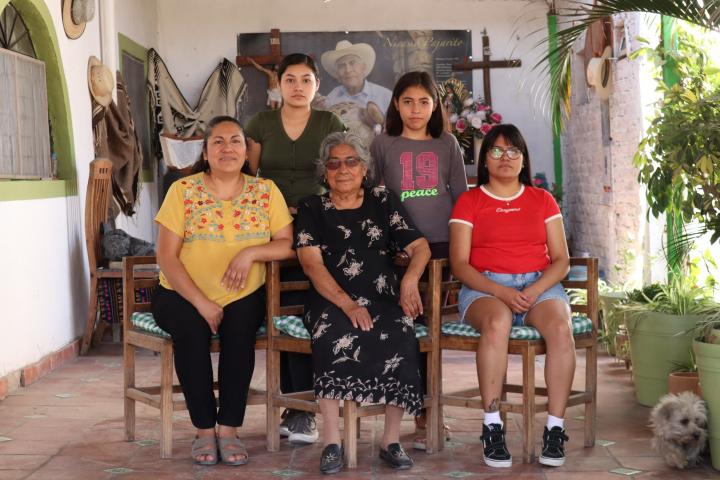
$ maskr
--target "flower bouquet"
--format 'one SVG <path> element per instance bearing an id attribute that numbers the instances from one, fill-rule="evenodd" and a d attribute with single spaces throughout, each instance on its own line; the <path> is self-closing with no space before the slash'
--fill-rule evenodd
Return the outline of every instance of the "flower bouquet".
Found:
<path id="1" fill-rule="evenodd" d="M 457 138 L 458 142 L 463 150 L 467 152 L 473 147 L 474 139 L 481 139 L 497 124 L 502 122 L 502 115 L 492 110 L 491 106 L 487 105 L 480 96 L 476 101 L 472 98 L 462 82 L 456 78 L 449 78 L 438 86 L 440 98 L 444 105 L 447 113 L 452 134 Z M 468 159 L 469 154 L 466 158 L 466 164 Z"/>

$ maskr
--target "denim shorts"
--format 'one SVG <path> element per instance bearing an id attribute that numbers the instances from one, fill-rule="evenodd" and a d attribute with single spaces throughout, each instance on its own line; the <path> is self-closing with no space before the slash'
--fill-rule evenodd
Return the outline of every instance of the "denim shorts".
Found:
<path id="1" fill-rule="evenodd" d="M 520 291 L 532 284 L 539 279 L 542 273 L 540 271 L 518 274 L 495 273 L 490 271 L 481 272 L 491 281 L 503 286 L 513 288 Z M 463 285 L 459 294 L 458 305 L 461 323 L 466 323 L 465 319 L 466 313 L 471 304 L 476 300 L 483 297 L 494 297 L 490 293 L 473 290 Z M 563 287 L 559 282 L 540 294 L 533 305 L 534 306 L 546 300 L 555 299 L 560 299 L 569 305 L 569 299 Z M 527 312 L 522 313 L 513 313 L 513 326 L 523 326 Z"/>

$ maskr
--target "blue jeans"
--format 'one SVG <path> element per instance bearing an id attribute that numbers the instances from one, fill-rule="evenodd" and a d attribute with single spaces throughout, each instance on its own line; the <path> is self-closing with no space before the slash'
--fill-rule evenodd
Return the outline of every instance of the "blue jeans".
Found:
<path id="1" fill-rule="evenodd" d="M 494 273 L 489 271 L 485 271 L 481 273 L 492 281 L 500 285 L 521 291 L 538 280 L 543 273 L 539 271 L 517 274 Z M 473 290 L 463 285 L 459 294 L 458 304 L 461 323 L 466 323 L 466 314 L 469 307 L 475 300 L 485 297 L 494 297 L 489 293 Z M 563 286 L 558 282 L 538 296 L 531 308 L 540 303 L 546 300 L 555 299 L 560 299 L 569 305 L 569 299 Z M 521 313 L 513 313 L 513 326 L 523 326 L 525 318 L 528 312 Z"/>

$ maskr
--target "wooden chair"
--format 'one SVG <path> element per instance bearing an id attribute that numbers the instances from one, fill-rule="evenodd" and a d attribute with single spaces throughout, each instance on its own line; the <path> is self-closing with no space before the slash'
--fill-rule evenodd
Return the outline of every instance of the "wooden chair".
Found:
<path id="1" fill-rule="evenodd" d="M 267 385 L 267 447 L 269 451 L 278 451 L 280 439 L 278 428 L 280 421 L 280 407 L 316 413 L 320 411 L 313 390 L 284 394 L 280 392 L 280 351 L 311 354 L 311 343 L 309 339 L 296 338 L 282 333 L 277 329 L 272 321 L 268 321 Z M 282 315 L 303 315 L 303 305 L 280 306 L 280 292 L 307 290 L 310 285 L 310 281 L 280 281 L 280 268 L 299 266 L 297 259 L 280 262 L 276 261 L 268 263 L 266 284 L 267 292 L 267 318 L 272 319 Z M 344 400 L 340 409 L 344 425 L 344 438 L 345 464 L 350 468 L 357 467 L 357 439 L 360 433 L 359 426 L 361 418 L 383 414 L 386 406 L 377 404 L 361 405 L 352 400 Z M 428 392 L 439 391 L 439 380 L 436 367 L 439 345 L 430 335 L 418 339 L 421 352 L 428 352 Z M 427 453 L 435 453 L 438 449 L 438 426 L 437 421 L 438 397 L 428 394 L 425 398 L 425 406 L 428 410 L 427 435 Z M 432 285 L 440 285 L 442 268 L 439 261 L 431 260 L 427 268 L 427 281 L 421 282 L 420 290 L 425 291 Z M 440 300 L 440 291 L 431 291 L 425 313 L 428 323 L 428 332 L 432 331 L 431 322 L 439 316 Z M 396 259 L 395 263 L 398 268 L 407 267 L 408 259 Z"/>
<path id="2" fill-rule="evenodd" d="M 598 287 L 598 258 L 570 258 L 571 267 L 584 267 L 588 273 L 585 279 L 566 278 L 562 283 L 565 288 L 579 289 L 585 292 L 585 302 L 581 304 L 571 304 L 571 311 L 585 315 L 592 325 L 590 332 L 574 335 L 576 350 L 584 349 L 586 353 L 585 376 L 585 390 L 572 390 L 566 406 L 584 405 L 584 443 L 586 447 L 594 446 L 596 427 L 597 355 Z M 548 411 L 547 388 L 535 386 L 535 356 L 547 354 L 544 340 L 520 340 L 510 339 L 508 353 L 512 355 L 522 355 L 522 385 L 505 383 L 501 400 L 500 410 L 504 421 L 507 413 L 517 413 L 522 415 L 523 433 L 523 463 L 532 463 L 535 459 L 535 445 L 534 418 L 536 413 Z M 440 334 L 441 326 L 439 320 L 432 324 L 437 330 L 433 333 L 440 338 L 440 353 L 436 367 L 438 377 L 442 375 L 442 350 L 477 351 L 478 337 Z M 472 388 L 450 393 L 443 393 L 440 381 L 439 388 L 440 407 L 438 422 L 442 423 L 442 409 L 444 405 L 469 408 L 482 409 L 479 387 Z M 442 290 L 459 289 L 459 282 L 444 282 Z M 520 401 L 510 402 L 507 398 L 507 393 L 518 393 L 522 395 Z M 457 304 L 443 309 L 445 313 L 457 313 Z M 441 449 L 444 441 L 441 435 L 439 439 Z"/>
<path id="3" fill-rule="evenodd" d="M 150 298 L 138 298 L 138 289 L 154 289 L 159 283 L 157 268 L 150 271 L 141 268 L 155 265 L 156 257 L 124 257 L 122 265 L 123 293 L 123 334 L 124 404 L 125 441 L 135 441 L 135 401 L 160 409 L 160 445 L 162 458 L 172 458 L 172 412 L 187 409 L 184 398 L 173 398 L 173 394 L 182 393 L 180 386 L 173 384 L 173 345 L 171 339 L 164 332 L 152 333 L 160 328 L 139 328 L 131 322 L 134 314 L 149 313 L 151 309 Z M 141 387 L 136 385 L 136 374 L 135 352 L 139 348 L 149 350 L 160 355 L 161 366 L 159 383 Z M 250 389 L 247 405 L 266 405 L 267 396 L 265 391 Z M 256 350 L 267 350 L 267 335 L 258 335 L 255 346 Z M 211 340 L 211 352 L 220 352 L 219 339 L 215 337 Z M 154 325 L 154 319 L 149 322 Z"/>
<path id="4" fill-rule="evenodd" d="M 90 347 L 97 318 L 98 308 L 98 288 L 100 282 L 120 281 L 122 274 L 121 269 L 109 269 L 102 255 L 101 240 L 101 233 L 102 225 L 107 219 L 111 190 L 112 162 L 102 157 L 91 161 L 85 204 L 85 232 L 88 261 L 90 272 L 89 303 L 85 329 L 82 341 L 80 353 L 85 354 Z M 96 338 L 100 338 L 105 327 L 101 323 L 98 327 Z"/>

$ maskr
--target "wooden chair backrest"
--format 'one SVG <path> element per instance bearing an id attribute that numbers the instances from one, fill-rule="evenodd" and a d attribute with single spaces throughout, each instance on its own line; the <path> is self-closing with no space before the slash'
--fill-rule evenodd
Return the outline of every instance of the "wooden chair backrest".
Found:
<path id="1" fill-rule="evenodd" d="M 155 256 L 138 256 L 136 257 L 124 257 L 122 262 L 123 274 L 123 332 L 129 332 L 132 328 L 130 320 L 133 313 L 138 312 L 151 312 L 151 297 L 138 301 L 135 292 L 141 288 L 151 288 L 156 287 L 159 283 L 159 279 L 155 272 L 146 270 L 138 270 L 134 267 L 142 265 L 153 265 L 157 263 Z"/>
<path id="2" fill-rule="evenodd" d="M 304 312 L 304 305 L 280 305 L 280 292 L 301 291 L 307 290 L 311 287 L 309 280 L 285 281 L 280 280 L 280 268 L 299 267 L 300 263 L 296 258 L 291 260 L 275 261 L 268 262 L 266 275 L 267 315 L 268 319 L 282 315 L 293 315 L 302 316 Z M 430 260 L 426 269 L 428 277 L 432 277 L 439 283 L 442 268 L 448 265 L 447 259 L 442 260 Z M 395 257 L 394 263 L 396 270 L 400 274 L 409 265 L 409 259 L 401 257 Z M 435 317 L 432 313 L 433 305 L 426 305 L 425 315 L 428 322 L 428 327 L 431 332 L 431 320 Z M 430 288 L 429 278 L 423 278 L 419 283 L 419 291 L 424 292 Z M 268 320 L 268 334 L 273 335 L 279 335 L 272 322 Z M 435 300 L 430 300 L 431 304 L 439 304 L 440 293 L 437 292 Z"/>
<path id="3" fill-rule="evenodd" d="M 91 161 L 85 205 L 85 234 L 90 272 L 95 272 L 98 266 L 103 264 L 103 260 L 101 244 L 101 234 L 102 224 L 106 221 L 111 191 L 112 164 L 109 159 L 99 158 Z"/>

